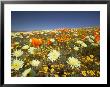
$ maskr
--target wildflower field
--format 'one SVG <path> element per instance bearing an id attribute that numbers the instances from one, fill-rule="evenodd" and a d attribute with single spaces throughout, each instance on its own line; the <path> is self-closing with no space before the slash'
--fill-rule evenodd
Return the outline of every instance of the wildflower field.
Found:
<path id="1" fill-rule="evenodd" d="M 99 77 L 100 75 L 100 28 L 98 27 L 88 27 L 84 28 L 67 28 L 48 30 L 43 30 L 27 32 L 11 32 L 11 76 L 14 77 Z"/>

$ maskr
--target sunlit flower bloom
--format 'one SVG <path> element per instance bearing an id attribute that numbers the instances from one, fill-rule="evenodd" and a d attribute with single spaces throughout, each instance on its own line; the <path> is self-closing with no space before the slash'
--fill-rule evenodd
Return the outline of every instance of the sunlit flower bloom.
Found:
<path id="1" fill-rule="evenodd" d="M 21 48 L 23 49 L 28 49 L 29 47 L 30 46 L 26 45 Z"/>
<path id="2" fill-rule="evenodd" d="M 18 70 L 23 67 L 24 63 L 22 60 L 14 59 L 12 62 L 11 67 L 12 69 L 17 70 Z"/>
<path id="3" fill-rule="evenodd" d="M 78 40 L 80 41 L 76 41 L 77 44 L 81 44 L 85 42 Z"/>
<path id="4" fill-rule="evenodd" d="M 75 45 L 74 50 L 78 51 L 79 49 L 80 48 L 76 46 Z"/>
<path id="5" fill-rule="evenodd" d="M 90 36 L 86 36 L 87 40 L 89 37 Z"/>
<path id="6" fill-rule="evenodd" d="M 92 43 L 93 46 L 98 46 L 100 45 L 96 43 Z"/>
<path id="7" fill-rule="evenodd" d="M 54 42 L 56 40 L 53 38 L 49 40 L 52 42 Z"/>
<path id="8" fill-rule="evenodd" d="M 86 47 L 88 46 L 84 43 L 80 44 L 83 46 L 81 47 Z"/>
<path id="9" fill-rule="evenodd" d="M 40 61 L 38 60 L 33 60 L 29 63 L 33 66 L 38 66 L 40 63 Z"/>
<path id="10" fill-rule="evenodd" d="M 95 38 L 94 36 L 90 35 L 91 36 L 86 36 L 86 39 L 91 43 L 93 43 Z"/>
<path id="11" fill-rule="evenodd" d="M 72 69 L 76 67 L 76 68 L 79 67 L 80 67 L 81 62 L 76 58 L 72 57 L 69 57 L 67 62 L 71 67 Z"/>
<path id="12" fill-rule="evenodd" d="M 29 36 L 25 37 L 28 38 L 29 38 Z"/>
<path id="13" fill-rule="evenodd" d="M 30 54 L 34 54 L 35 53 L 35 49 L 37 48 L 31 47 L 28 49 L 28 51 Z"/>
<path id="14" fill-rule="evenodd" d="M 56 51 L 57 50 L 52 50 L 48 55 L 48 60 L 49 58 L 52 62 L 58 59 L 60 55 L 60 52 Z"/>
<path id="15" fill-rule="evenodd" d="M 24 77 L 26 77 L 28 73 L 29 74 L 31 70 L 31 68 L 27 69 L 22 73 L 23 78 Z"/>
<path id="16" fill-rule="evenodd" d="M 91 39 L 95 39 L 95 37 L 91 35 L 90 36 Z"/>
<path id="17" fill-rule="evenodd" d="M 22 34 L 21 36 L 20 34 L 19 38 L 23 38 Z"/>
<path id="18" fill-rule="evenodd" d="M 88 38 L 88 41 L 91 43 L 95 42 L 91 39 L 89 38 Z"/>
<path id="19" fill-rule="evenodd" d="M 16 52 L 15 50 L 13 54 L 12 52 L 13 56 L 20 57 L 23 53 L 24 52 L 20 50 L 16 50 Z"/>
<path id="20" fill-rule="evenodd" d="M 94 58 L 94 55 L 90 55 L 91 58 Z"/>
<path id="21" fill-rule="evenodd" d="M 32 39 L 28 40 L 31 42 L 32 42 Z"/>
<path id="22" fill-rule="evenodd" d="M 78 36 L 78 34 L 74 34 L 74 36 Z"/>
<path id="23" fill-rule="evenodd" d="M 53 67 L 50 71 L 52 74 L 54 72 L 54 68 Z"/>

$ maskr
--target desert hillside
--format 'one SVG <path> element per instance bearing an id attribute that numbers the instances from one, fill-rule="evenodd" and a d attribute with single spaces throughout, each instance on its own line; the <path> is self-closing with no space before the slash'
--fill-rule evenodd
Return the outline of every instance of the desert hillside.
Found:
<path id="1" fill-rule="evenodd" d="M 11 35 L 11 76 L 14 77 L 59 77 L 99 77 L 100 75 L 100 28 L 98 27 L 85 27 L 81 28 L 62 28 L 50 30 L 44 30 L 24 32 L 12 32 Z"/>

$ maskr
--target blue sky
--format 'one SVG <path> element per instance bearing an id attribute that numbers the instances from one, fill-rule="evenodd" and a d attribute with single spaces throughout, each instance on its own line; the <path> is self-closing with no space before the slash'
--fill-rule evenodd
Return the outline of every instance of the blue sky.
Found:
<path id="1" fill-rule="evenodd" d="M 69 28 L 83 27 L 96 26 L 100 26 L 100 12 L 98 11 L 12 11 L 11 14 L 11 27 L 12 31 L 27 31 L 38 30 L 53 29 L 66 27 Z"/>

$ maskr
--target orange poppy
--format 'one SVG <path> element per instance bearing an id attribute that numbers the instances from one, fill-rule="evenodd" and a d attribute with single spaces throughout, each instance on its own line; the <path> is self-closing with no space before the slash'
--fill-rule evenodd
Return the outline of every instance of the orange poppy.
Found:
<path id="1" fill-rule="evenodd" d="M 95 31 L 94 34 L 95 38 L 98 34 L 99 36 L 99 32 L 97 31 Z"/>
<path id="2" fill-rule="evenodd" d="M 83 34 L 82 37 L 83 42 L 86 38 L 86 35 Z"/>
<path id="3" fill-rule="evenodd" d="M 95 41 L 97 44 L 100 40 L 100 36 L 98 35 L 96 36 L 95 37 Z"/>
<path id="4" fill-rule="evenodd" d="M 39 47 L 43 42 L 43 40 L 41 39 L 33 38 L 32 37 L 31 42 L 34 47 Z"/>
<path id="5" fill-rule="evenodd" d="M 50 41 L 50 38 L 47 42 L 48 46 L 49 45 L 53 43 Z"/>
<path id="6" fill-rule="evenodd" d="M 99 30 L 96 30 L 94 33 L 95 41 L 97 44 L 100 40 L 100 35 Z"/>

